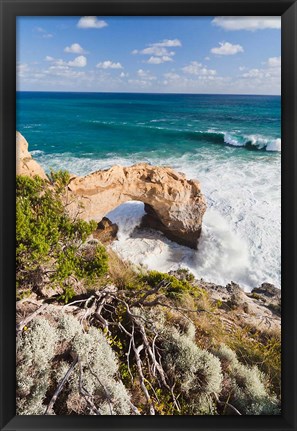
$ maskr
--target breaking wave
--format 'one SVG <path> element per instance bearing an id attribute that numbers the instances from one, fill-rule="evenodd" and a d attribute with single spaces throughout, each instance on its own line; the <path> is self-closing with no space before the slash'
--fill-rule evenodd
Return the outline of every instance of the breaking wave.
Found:
<path id="1" fill-rule="evenodd" d="M 206 141 L 210 143 L 226 145 L 237 147 L 244 147 L 248 150 L 256 150 L 274 152 L 281 152 L 281 138 L 270 137 L 259 134 L 243 134 L 212 129 L 206 131 L 186 129 L 182 128 L 157 126 L 145 123 L 139 123 L 133 124 L 125 122 L 109 121 L 94 120 L 90 122 L 95 129 L 120 129 L 124 132 L 130 129 L 137 129 L 141 130 L 146 129 L 147 133 L 169 135 L 178 139 L 183 138 L 200 141 Z M 153 123 L 161 122 L 161 120 L 151 120 L 150 123 L 155 122 Z"/>

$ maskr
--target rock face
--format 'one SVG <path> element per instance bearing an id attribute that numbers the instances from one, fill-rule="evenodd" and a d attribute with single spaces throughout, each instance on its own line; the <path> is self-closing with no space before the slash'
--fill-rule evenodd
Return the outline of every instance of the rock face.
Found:
<path id="1" fill-rule="evenodd" d="M 40 165 L 34 160 L 28 150 L 28 143 L 24 137 L 18 132 L 16 132 L 16 175 L 25 175 L 30 177 L 34 177 L 36 175 L 44 179 L 48 179 L 44 171 Z"/>
<path id="2" fill-rule="evenodd" d="M 201 192 L 199 182 L 186 179 L 184 175 L 166 167 L 152 166 L 148 164 L 142 163 L 130 167 L 114 166 L 108 170 L 98 171 L 84 177 L 78 177 L 72 178 L 68 186 L 70 194 L 78 199 L 72 205 L 75 212 L 81 203 L 80 217 L 86 220 L 92 220 L 101 221 L 106 214 L 124 202 L 134 200 L 144 202 L 147 215 L 143 218 L 143 225 L 158 229 L 171 239 L 192 248 L 197 248 L 197 241 L 201 232 L 202 218 L 206 209 L 205 199 Z"/>
<path id="3" fill-rule="evenodd" d="M 73 214 L 87 221 L 92 220 L 99 222 L 112 210 L 125 202 L 133 200 L 144 202 L 146 214 L 143 219 L 143 226 L 150 227 L 160 230 L 169 238 L 179 243 L 197 249 L 197 242 L 201 232 L 202 220 L 206 207 L 205 199 L 201 192 L 199 182 L 192 180 L 187 180 L 185 175 L 167 167 L 152 166 L 144 162 L 130 167 L 114 166 L 108 170 L 98 171 L 83 177 L 72 176 L 68 186 L 67 197 L 68 203 L 67 208 Z M 18 131 L 16 135 L 17 159 L 17 174 L 32 176 L 38 175 L 42 178 L 47 179 L 45 172 L 33 158 L 28 151 L 28 143 Z M 106 225 L 101 227 L 106 229 Z"/>
<path id="4" fill-rule="evenodd" d="M 95 232 L 93 232 L 93 236 L 94 238 L 99 240 L 104 244 L 108 244 L 112 242 L 117 236 L 118 228 L 117 224 L 111 222 L 108 218 L 104 217 L 103 218 L 98 224 Z"/>
<path id="5" fill-rule="evenodd" d="M 217 312 L 223 316 L 232 311 L 234 319 L 243 319 L 242 324 L 249 325 L 253 328 L 261 330 L 266 329 L 279 331 L 281 326 L 281 290 L 268 283 L 264 283 L 259 287 L 254 289 L 250 292 L 246 292 L 237 284 L 232 281 L 225 286 L 215 284 L 202 279 L 193 283 L 197 286 L 206 290 L 216 305 L 220 304 Z M 173 271 L 172 274 L 180 278 L 180 276 Z M 231 314 L 228 314 L 228 320 Z"/>

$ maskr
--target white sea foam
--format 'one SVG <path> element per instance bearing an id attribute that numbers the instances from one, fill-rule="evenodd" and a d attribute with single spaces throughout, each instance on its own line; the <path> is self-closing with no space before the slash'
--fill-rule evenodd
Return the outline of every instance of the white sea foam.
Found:
<path id="1" fill-rule="evenodd" d="M 168 122 L 168 119 L 164 118 L 159 118 L 161 119 L 154 119 L 150 120 L 150 123 L 164 122 Z"/>
<path id="2" fill-rule="evenodd" d="M 113 242 L 113 247 L 122 257 L 138 264 L 145 264 L 151 269 L 166 271 L 181 267 L 187 267 L 198 277 L 224 285 L 232 280 L 249 289 L 258 286 L 264 282 L 270 282 L 280 287 L 281 264 L 280 260 L 281 230 L 281 172 L 280 157 L 262 153 L 257 158 L 250 154 L 246 157 L 239 157 L 236 148 L 229 147 L 228 156 L 223 158 L 220 154 L 203 149 L 198 149 L 196 154 L 185 154 L 179 158 L 161 158 L 152 152 L 149 157 L 140 153 L 128 158 L 112 155 L 107 159 L 96 160 L 89 158 L 76 158 L 66 154 L 46 155 L 37 155 L 37 160 L 46 168 L 67 169 L 71 172 L 82 175 L 100 169 L 105 169 L 115 164 L 128 165 L 143 161 L 170 166 L 185 173 L 187 177 L 200 180 L 202 190 L 207 199 L 208 207 L 203 220 L 203 228 L 197 252 L 170 241 L 159 232 L 134 230 L 135 226 L 139 225 L 143 212 L 143 204 L 130 202 L 116 209 L 108 216 L 119 225 L 118 241 Z"/>
<path id="3" fill-rule="evenodd" d="M 267 151 L 274 151 L 281 152 L 281 139 L 277 138 L 269 137 L 258 134 L 246 135 L 248 134 L 240 134 L 240 131 L 229 132 L 221 131 L 214 129 L 208 129 L 206 133 L 222 135 L 226 144 L 233 146 L 239 146 L 241 147 L 249 145 L 253 146 L 259 150 L 264 149 Z M 204 132 L 199 131 L 200 134 Z"/>
<path id="4" fill-rule="evenodd" d="M 39 150 L 33 150 L 29 152 L 31 153 L 31 155 L 35 157 L 36 156 L 43 155 L 44 153 L 43 151 Z"/>

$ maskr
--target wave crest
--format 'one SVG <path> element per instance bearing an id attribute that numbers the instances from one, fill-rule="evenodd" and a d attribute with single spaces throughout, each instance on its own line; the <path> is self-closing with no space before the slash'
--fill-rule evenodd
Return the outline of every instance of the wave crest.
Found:
<path id="1" fill-rule="evenodd" d="M 207 130 L 208 135 L 221 136 L 225 144 L 232 146 L 243 147 L 253 150 L 263 150 L 277 152 L 281 152 L 281 139 L 279 138 L 266 137 L 262 135 L 256 135 L 258 134 L 250 135 L 236 135 L 233 133 L 211 130 Z"/>
<path id="2" fill-rule="evenodd" d="M 217 144 L 228 145 L 236 147 L 244 147 L 249 150 L 256 150 L 274 152 L 281 152 L 281 139 L 272 137 L 265 136 L 258 134 L 245 135 L 234 132 L 220 131 L 215 129 L 203 130 L 195 130 L 164 126 L 154 126 L 151 124 L 165 121 L 165 119 L 160 119 L 158 120 L 150 120 L 150 124 L 144 123 L 130 124 L 132 123 L 110 121 L 94 120 L 90 122 L 96 129 L 120 129 L 125 130 L 133 129 L 137 132 L 137 129 L 146 129 L 146 133 L 156 133 L 164 135 L 169 135 L 179 139 L 183 137 L 194 140 L 202 140 Z"/>

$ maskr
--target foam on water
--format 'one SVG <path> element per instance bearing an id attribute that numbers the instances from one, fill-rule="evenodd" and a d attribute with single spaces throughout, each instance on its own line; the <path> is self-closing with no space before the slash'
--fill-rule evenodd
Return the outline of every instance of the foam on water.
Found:
<path id="1" fill-rule="evenodd" d="M 275 138 L 258 134 L 254 134 L 250 135 L 246 134 L 242 134 L 238 131 L 230 132 L 220 131 L 213 129 L 209 129 L 206 133 L 217 135 L 222 135 L 224 140 L 225 144 L 237 147 L 246 147 L 250 146 L 256 149 L 261 150 L 281 152 L 281 138 Z M 198 133 L 204 133 L 199 131 Z"/>
<path id="2" fill-rule="evenodd" d="M 185 173 L 188 178 L 198 179 L 201 184 L 202 191 L 206 197 L 208 205 L 203 221 L 203 228 L 197 251 L 179 245 L 165 238 L 163 234 L 150 230 L 142 231 L 134 228 L 139 225 L 144 211 L 142 203 L 129 202 L 111 212 L 108 217 L 119 225 L 118 241 L 114 242 L 112 247 L 124 258 L 138 264 L 143 264 L 152 269 L 166 271 L 180 267 L 188 267 L 198 278 L 202 277 L 206 280 L 224 285 L 232 280 L 249 290 L 265 282 L 270 282 L 280 287 L 281 264 L 280 260 L 281 228 L 280 186 L 281 182 L 280 163 L 278 154 L 272 157 L 264 152 L 256 157 L 238 156 L 238 149 L 230 147 L 225 158 L 220 154 L 201 149 L 195 154 L 186 153 L 179 158 L 173 157 L 164 159 L 158 152 L 152 152 L 150 156 L 139 153 L 122 158 L 111 153 L 107 159 L 79 158 L 64 154 L 36 154 L 36 159 L 46 168 L 66 169 L 78 175 L 83 175 L 95 170 L 108 168 L 116 164 L 128 166 L 141 161 L 151 162 L 153 164 L 170 166 L 177 170 Z"/>

